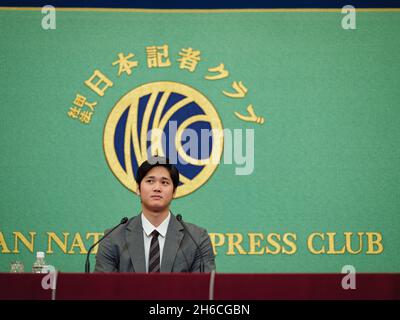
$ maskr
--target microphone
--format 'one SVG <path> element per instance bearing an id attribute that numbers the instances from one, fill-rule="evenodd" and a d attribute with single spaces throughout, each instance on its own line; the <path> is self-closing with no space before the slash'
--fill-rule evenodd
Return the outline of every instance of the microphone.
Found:
<path id="1" fill-rule="evenodd" d="M 194 239 L 192 235 L 189 231 L 187 227 L 182 218 L 182 215 L 178 214 L 176 217 L 177 219 L 181 224 L 184 228 L 186 232 L 187 232 L 199 251 L 200 251 L 200 259 L 201 257 L 200 266 L 200 272 L 204 272 L 204 260 L 203 258 L 201 249 L 197 242 Z"/>
<path id="2" fill-rule="evenodd" d="M 91 252 L 96 245 L 97 245 L 103 240 L 110 234 L 118 227 L 121 225 L 125 224 L 128 220 L 128 218 L 127 217 L 123 217 L 118 225 L 117 225 L 103 236 L 103 237 L 91 246 L 87 254 L 86 258 L 85 269 L 85 273 L 90 273 L 90 258 L 89 260 L 90 254 Z"/>

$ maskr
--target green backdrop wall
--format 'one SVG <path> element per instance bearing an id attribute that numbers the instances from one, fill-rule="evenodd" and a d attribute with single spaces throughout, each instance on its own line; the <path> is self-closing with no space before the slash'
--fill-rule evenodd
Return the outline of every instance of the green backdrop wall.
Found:
<path id="1" fill-rule="evenodd" d="M 47 261 L 63 272 L 82 272 L 86 251 L 100 233 L 118 223 L 122 216 L 135 216 L 141 208 L 138 198 L 118 181 L 107 163 L 103 146 L 103 132 L 108 116 L 121 97 L 143 84 L 160 81 L 180 82 L 201 92 L 213 105 L 225 129 L 254 132 L 254 170 L 248 175 L 237 175 L 236 170 L 240 165 L 221 162 L 206 183 L 190 194 L 175 200 L 171 209 L 189 221 L 207 228 L 215 246 L 218 272 L 340 272 L 344 265 L 352 265 L 360 272 L 400 272 L 400 186 L 400 88 L 400 12 L 371 10 L 357 12 L 356 29 L 343 30 L 341 10 L 293 11 L 286 10 L 199 12 L 168 12 L 124 10 L 56 10 L 56 29 L 43 30 L 41 9 L 4 9 L 0 11 L 1 118 L 0 155 L 0 271 L 8 273 L 11 260 L 21 260 L 29 272 L 37 251 L 45 251 Z M 68 116 L 78 93 L 96 104 L 89 124 Z M 171 66 L 150 68 L 147 63 L 147 46 L 165 46 Z M 85 84 L 97 69 L 114 83 L 101 97 Z M 179 53 L 184 47 L 198 50 L 201 58 L 193 72 L 180 68 Z M 130 75 L 123 73 L 118 77 L 118 66 L 112 64 L 120 54 L 133 53 L 138 65 Z M 208 70 L 222 64 L 229 73 L 228 77 L 218 80 L 207 80 Z M 256 116 L 264 118 L 264 123 L 242 121 L 234 112 L 246 115 L 249 104 L 253 106 Z M 233 93 L 233 81 L 241 82 L 249 91 L 241 98 L 228 97 L 223 91 Z M 245 154 L 246 140 L 241 145 Z"/>

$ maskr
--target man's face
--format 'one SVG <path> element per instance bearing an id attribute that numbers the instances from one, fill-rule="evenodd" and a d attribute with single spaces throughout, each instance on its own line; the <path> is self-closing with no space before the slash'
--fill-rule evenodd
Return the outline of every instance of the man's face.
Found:
<path id="1" fill-rule="evenodd" d="M 160 211 L 164 210 L 169 207 L 171 201 L 174 195 L 174 189 L 172 180 L 168 170 L 164 167 L 158 166 L 151 169 L 143 179 L 140 184 L 140 188 L 139 192 L 143 206 L 150 210 L 155 211 Z"/>

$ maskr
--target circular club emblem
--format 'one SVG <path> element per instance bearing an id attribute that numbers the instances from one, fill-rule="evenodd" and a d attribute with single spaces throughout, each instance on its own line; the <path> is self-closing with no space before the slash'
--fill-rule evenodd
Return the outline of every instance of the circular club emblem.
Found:
<path id="1" fill-rule="evenodd" d="M 140 164 L 152 155 L 166 156 L 175 164 L 180 174 L 180 182 L 176 194 L 176 198 L 192 193 L 207 181 L 215 170 L 221 158 L 223 146 L 223 130 L 221 121 L 215 109 L 211 103 L 203 94 L 191 87 L 177 82 L 151 82 L 134 89 L 121 98 L 113 108 L 106 122 L 104 133 L 104 149 L 107 162 L 113 173 L 122 184 L 130 190 L 137 193 L 137 186 L 134 177 Z"/>

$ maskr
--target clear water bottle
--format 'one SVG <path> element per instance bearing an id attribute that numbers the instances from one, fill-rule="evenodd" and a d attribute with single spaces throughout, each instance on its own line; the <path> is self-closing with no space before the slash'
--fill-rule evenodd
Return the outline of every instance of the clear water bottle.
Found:
<path id="1" fill-rule="evenodd" d="M 43 268 L 45 265 L 45 253 L 43 252 L 37 252 L 36 255 L 36 260 L 33 265 L 32 270 L 33 273 L 43 273 Z"/>

